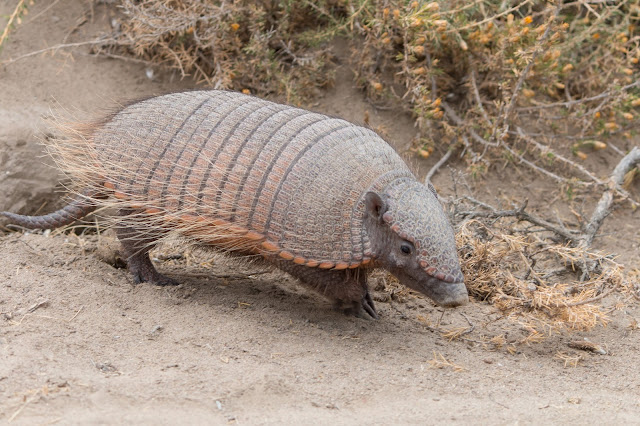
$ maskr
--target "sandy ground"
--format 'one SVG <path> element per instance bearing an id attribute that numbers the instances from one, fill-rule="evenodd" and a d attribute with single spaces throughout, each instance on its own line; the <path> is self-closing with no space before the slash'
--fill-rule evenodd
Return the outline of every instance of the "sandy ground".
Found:
<path id="1" fill-rule="evenodd" d="M 640 424 L 640 333 L 629 325 L 640 318 L 638 305 L 614 313 L 608 327 L 574 335 L 555 335 L 538 344 L 518 347 L 515 353 L 462 341 L 448 341 L 425 325 L 425 319 L 444 328 L 469 325 L 463 314 L 477 327 L 470 339 L 505 332 L 493 326 L 501 314 L 479 301 L 457 310 L 442 311 L 427 300 L 415 297 L 376 303 L 382 319 L 370 321 L 345 316 L 332 310 L 328 302 L 298 286 L 294 280 L 258 265 L 245 264 L 168 248 L 166 254 L 178 254 L 181 259 L 159 262 L 158 268 L 182 282 L 177 288 L 158 288 L 145 284 L 134 286 L 125 270 L 112 267 L 97 256 L 109 241 L 107 237 L 54 234 L 0 233 L 0 423 L 27 424 L 296 424 L 433 424 L 437 423 L 556 424 Z M 0 68 L 0 209 L 24 212 L 53 209 L 60 195 L 55 193 L 57 177 L 36 138 L 45 127 L 51 108 L 62 107 L 78 112 L 93 111 L 119 100 L 193 87 L 193 83 L 168 73 L 156 72 L 154 81 L 147 78 L 143 65 L 89 56 L 85 48 L 66 53 L 34 56 Z M 88 16 L 90 2 L 63 0 L 55 2 L 35 2 L 0 54 L 0 61 L 62 42 L 89 40 L 107 30 L 111 10 L 98 4 Z M 407 150 L 416 132 L 410 118 L 400 113 L 375 111 L 352 86 L 349 70 L 341 67 L 336 85 L 311 107 L 361 123 L 368 109 L 373 127 L 382 127 L 401 153 Z M 533 209 L 550 209 L 543 179 L 507 168 L 474 185 L 479 198 L 491 201 L 526 191 Z M 615 251 L 626 264 L 638 266 L 640 215 L 619 209 L 609 218 L 596 247 Z M 566 343 L 586 338 L 607 348 L 607 356 L 580 352 L 584 359 L 575 367 L 569 367 L 556 357 L 557 353 L 579 354 Z M 617 158 L 602 156 L 590 163 L 606 176 Z M 436 176 L 435 183 L 443 196 L 452 194 L 448 171 Z M 11 13 L 16 1 L 0 0 L 0 16 Z M 516 325 L 505 331 L 510 342 L 522 337 L 523 331 Z M 433 359 L 441 356 L 455 365 L 435 369 Z M 413 161 L 422 173 L 436 161 Z M 621 141 L 620 147 L 626 149 L 635 141 Z"/>

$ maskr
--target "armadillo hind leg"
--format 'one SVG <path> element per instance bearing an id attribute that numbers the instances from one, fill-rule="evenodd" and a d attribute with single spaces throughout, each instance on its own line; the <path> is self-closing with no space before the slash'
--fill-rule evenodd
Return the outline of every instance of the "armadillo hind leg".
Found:
<path id="1" fill-rule="evenodd" d="M 94 211 L 96 206 L 89 197 L 102 198 L 102 196 L 92 193 L 83 193 L 62 208 L 54 212 L 40 216 L 32 216 L 15 214 L 10 212 L 0 212 L 0 215 L 10 218 L 11 224 L 20 226 L 29 229 L 53 229 L 68 225 Z"/>
<path id="2" fill-rule="evenodd" d="M 159 286 L 178 285 L 176 281 L 159 273 L 152 263 L 149 257 L 149 251 L 154 247 L 158 237 L 152 236 L 139 230 L 134 226 L 129 223 L 126 224 L 122 223 L 116 226 L 116 234 L 121 244 L 124 257 L 127 261 L 128 269 L 136 283 L 148 282 Z M 118 214 L 125 217 L 131 214 L 133 211 L 121 209 Z"/>
<path id="3" fill-rule="evenodd" d="M 312 268 L 283 261 L 276 261 L 275 265 L 284 271 L 297 278 L 304 284 L 334 302 L 334 307 L 342 311 L 346 314 L 363 318 L 367 315 L 374 319 L 379 319 L 368 288 L 366 271 L 357 269 L 337 270 L 328 270 Z"/>

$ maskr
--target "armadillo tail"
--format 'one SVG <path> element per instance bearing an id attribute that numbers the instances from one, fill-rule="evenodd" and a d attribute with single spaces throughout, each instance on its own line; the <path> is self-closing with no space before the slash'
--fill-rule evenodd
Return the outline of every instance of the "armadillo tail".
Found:
<path id="1" fill-rule="evenodd" d="M 54 212 L 40 216 L 35 216 L 21 215 L 9 212 L 0 212 L 0 215 L 7 217 L 11 220 L 11 224 L 17 225 L 29 229 L 52 229 L 64 226 L 70 224 L 94 211 L 97 206 L 89 199 L 85 197 L 78 197 L 62 208 Z"/>

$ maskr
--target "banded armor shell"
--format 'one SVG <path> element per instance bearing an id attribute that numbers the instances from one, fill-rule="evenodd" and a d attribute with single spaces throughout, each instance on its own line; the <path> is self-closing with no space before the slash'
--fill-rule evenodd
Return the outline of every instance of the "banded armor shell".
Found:
<path id="1" fill-rule="evenodd" d="M 382 191 L 393 181 L 404 178 L 415 182 L 415 177 L 395 151 L 372 130 L 335 118 L 233 92 L 219 91 L 197 91 L 164 95 L 129 105 L 114 115 L 92 135 L 94 164 L 90 171 L 101 175 L 100 184 L 114 191 L 116 196 L 152 213 L 156 212 L 175 229 L 202 239 L 205 228 L 212 234 L 209 244 L 232 247 L 240 247 L 249 252 L 273 255 L 312 267 L 342 269 L 359 267 L 372 259 L 371 245 L 363 225 L 366 191 Z"/>

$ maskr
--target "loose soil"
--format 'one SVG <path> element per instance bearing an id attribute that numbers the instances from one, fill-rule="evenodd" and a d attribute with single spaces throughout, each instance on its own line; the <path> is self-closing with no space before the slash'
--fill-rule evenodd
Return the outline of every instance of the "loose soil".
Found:
<path id="1" fill-rule="evenodd" d="M 639 331 L 630 326 L 640 318 L 637 304 L 611 314 L 609 326 L 571 335 L 557 333 L 537 344 L 518 346 L 515 352 L 474 343 L 473 339 L 505 333 L 508 342 L 527 334 L 517 325 L 494 327 L 502 314 L 479 300 L 457 310 L 442 310 L 423 298 L 411 296 L 382 301 L 384 295 L 376 292 L 380 321 L 348 317 L 332 310 L 330 304 L 279 272 L 201 252 L 166 247 L 156 252 L 159 269 L 183 283 L 173 289 L 133 284 L 125 269 L 118 269 L 103 261 L 113 242 L 108 235 L 0 232 L 0 422 L 19 424 L 271 424 L 496 423 L 500 424 L 581 423 L 631 424 L 640 422 Z M 29 213 L 52 210 L 59 205 L 58 177 L 38 141 L 51 130 L 47 123 L 52 109 L 63 108 L 80 115 L 124 100 L 195 87 L 194 83 L 174 73 L 155 70 L 153 80 L 139 63 L 91 56 L 87 47 L 33 56 L 0 68 L 0 209 Z M 86 1 L 36 2 L 11 34 L 0 55 L 5 60 L 58 43 L 90 40 L 110 29 L 111 8 Z M 341 64 L 335 86 L 307 107 L 362 123 L 368 113 L 371 126 L 382 131 L 401 153 L 407 153 L 416 132 L 409 116 L 401 112 L 375 110 L 353 86 L 351 71 Z M 488 202 L 527 195 L 532 210 L 553 219 L 556 207 L 549 194 L 553 182 L 509 165 L 471 183 L 476 197 Z M 617 209 L 608 219 L 594 247 L 617 253 L 628 267 L 638 266 L 640 215 L 625 208 Z M 450 328 L 470 325 L 476 325 L 467 341 L 448 341 L 426 324 Z M 571 349 L 567 343 L 586 338 L 606 349 L 606 356 Z M 606 177 L 620 157 L 602 155 L 588 166 Z M 443 198 L 452 195 L 451 175 L 445 167 L 434 180 Z M 411 160 L 422 176 L 441 154 L 436 152 L 431 160 Z M 575 368 L 557 357 L 559 352 L 583 357 Z M 0 17 L 12 13 L 15 1 L 0 1 Z M 336 45 L 338 59 L 349 55 L 344 46 Z M 588 213 L 598 194 L 583 205 Z M 619 143 L 624 150 L 638 140 Z M 453 162 L 451 168 L 464 170 L 464 165 Z"/>

